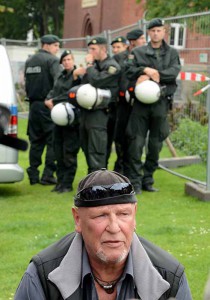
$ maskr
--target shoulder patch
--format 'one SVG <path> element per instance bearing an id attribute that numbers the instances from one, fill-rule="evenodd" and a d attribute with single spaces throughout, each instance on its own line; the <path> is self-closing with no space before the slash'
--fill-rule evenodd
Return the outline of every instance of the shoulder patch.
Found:
<path id="1" fill-rule="evenodd" d="M 117 72 L 117 68 L 113 66 L 110 66 L 108 69 L 108 73 L 111 74 L 115 74 Z"/>

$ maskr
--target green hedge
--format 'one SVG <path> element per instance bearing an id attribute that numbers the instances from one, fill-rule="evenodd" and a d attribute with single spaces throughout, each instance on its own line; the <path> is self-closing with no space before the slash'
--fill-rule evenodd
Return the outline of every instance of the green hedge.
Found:
<path id="1" fill-rule="evenodd" d="M 208 125 L 202 125 L 198 122 L 192 120 L 188 118 L 180 119 L 177 129 L 171 133 L 170 139 L 175 147 L 176 148 L 182 151 L 183 151 L 184 154 L 189 155 L 199 155 L 204 163 L 205 162 L 207 161 L 208 139 Z"/>

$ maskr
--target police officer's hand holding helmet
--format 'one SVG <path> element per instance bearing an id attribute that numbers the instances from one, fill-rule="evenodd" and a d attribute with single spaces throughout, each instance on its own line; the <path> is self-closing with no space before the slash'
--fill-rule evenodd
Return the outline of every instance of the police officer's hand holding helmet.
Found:
<path id="1" fill-rule="evenodd" d="M 63 126 L 71 125 L 74 122 L 75 118 L 75 107 L 71 104 L 67 102 L 63 102 L 58 104 L 57 104 L 52 108 L 51 113 L 51 118 L 56 125 Z"/>
<path id="2" fill-rule="evenodd" d="M 69 99 L 72 104 L 83 108 L 88 110 L 93 109 L 101 104 L 105 101 L 109 101 L 111 97 L 111 93 L 110 90 L 105 90 L 93 87 L 92 85 L 88 83 L 88 84 L 81 85 L 71 88 L 69 92 Z"/>
<path id="3" fill-rule="evenodd" d="M 143 103 L 147 104 L 151 104 L 157 102 L 159 99 L 161 95 L 161 88 L 159 84 L 154 81 L 150 80 L 145 80 L 135 86 L 135 88 L 134 92 L 137 99 L 138 100 Z"/>

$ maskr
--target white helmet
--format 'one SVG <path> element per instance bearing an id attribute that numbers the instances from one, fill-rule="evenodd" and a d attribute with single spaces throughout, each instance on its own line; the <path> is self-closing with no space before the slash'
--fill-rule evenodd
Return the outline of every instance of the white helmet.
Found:
<path id="1" fill-rule="evenodd" d="M 73 95 L 74 94 L 70 92 L 73 91 L 75 94 L 77 103 L 83 108 L 90 110 L 91 109 L 101 104 L 103 100 L 108 100 L 111 98 L 111 94 L 110 90 L 104 90 L 97 88 L 94 87 L 90 84 L 85 84 L 83 85 L 82 85 L 77 88 L 76 87 L 70 90 L 70 91 L 69 95 Z M 70 97 L 70 99 L 74 97 L 72 96 L 68 96 Z"/>
<path id="2" fill-rule="evenodd" d="M 55 124 L 60 126 L 64 126 L 72 124 L 75 118 L 74 110 L 74 106 L 72 104 L 65 102 L 61 102 L 63 103 L 56 104 L 51 111 L 51 118 Z"/>
<path id="3" fill-rule="evenodd" d="M 146 80 L 140 83 L 141 84 L 136 85 L 135 90 L 134 90 L 136 98 L 141 102 L 145 103 L 146 104 L 151 104 L 159 100 L 161 91 L 160 88 L 160 86 L 155 82 L 151 80 Z"/>

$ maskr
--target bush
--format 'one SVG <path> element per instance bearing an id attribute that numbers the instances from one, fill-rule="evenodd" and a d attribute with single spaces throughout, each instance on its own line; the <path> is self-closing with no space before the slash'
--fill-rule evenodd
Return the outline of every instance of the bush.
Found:
<path id="1" fill-rule="evenodd" d="M 185 119 L 181 119 L 176 130 L 171 134 L 170 138 L 173 144 L 177 149 L 181 150 L 184 154 L 189 155 L 199 155 L 204 163 L 205 162 L 207 161 L 208 139 L 208 125 L 204 125 L 202 126 L 199 122 L 193 121 L 192 120 L 188 118 L 183 118 Z"/>
<path id="2" fill-rule="evenodd" d="M 189 118 L 190 120 L 199 122 L 202 125 L 206 125 L 208 122 L 208 114 L 206 110 L 206 106 L 202 101 L 198 102 L 187 101 L 189 102 L 179 103 L 174 103 L 173 108 L 169 113 L 168 118 L 169 116 L 169 120 L 170 126 L 172 131 L 176 130 L 179 124 L 181 119 Z"/>

